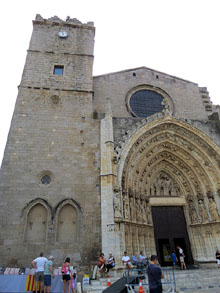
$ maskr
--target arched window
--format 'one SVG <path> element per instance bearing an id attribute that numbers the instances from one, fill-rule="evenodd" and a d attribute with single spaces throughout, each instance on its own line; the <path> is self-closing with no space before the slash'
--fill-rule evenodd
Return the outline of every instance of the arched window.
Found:
<path id="1" fill-rule="evenodd" d="M 67 205 L 63 206 L 59 212 L 58 216 L 57 235 L 57 241 L 61 243 L 72 243 L 76 240 L 77 234 L 77 212 L 75 207 L 74 207 L 70 204 L 65 204 Z"/>
<path id="2" fill-rule="evenodd" d="M 46 238 L 47 222 L 47 211 L 45 207 L 41 204 L 35 204 L 30 210 L 27 216 L 26 231 L 25 236 L 25 240 L 31 242 L 45 242 Z"/>

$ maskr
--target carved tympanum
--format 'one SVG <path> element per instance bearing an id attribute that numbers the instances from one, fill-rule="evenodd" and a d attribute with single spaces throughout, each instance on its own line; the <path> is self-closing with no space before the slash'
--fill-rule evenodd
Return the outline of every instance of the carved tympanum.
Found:
<path id="1" fill-rule="evenodd" d="M 177 182 L 168 174 L 164 172 L 160 172 L 155 178 L 150 188 L 150 195 L 153 196 L 179 196 L 180 194 L 180 188 Z"/>

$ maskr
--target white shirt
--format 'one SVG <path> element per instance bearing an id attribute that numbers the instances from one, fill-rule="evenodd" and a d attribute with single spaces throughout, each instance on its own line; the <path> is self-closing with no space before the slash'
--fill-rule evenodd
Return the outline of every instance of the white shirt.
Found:
<path id="1" fill-rule="evenodd" d="M 123 256 L 122 259 L 122 261 L 129 262 L 130 261 L 130 257 L 128 256 Z"/>
<path id="2" fill-rule="evenodd" d="M 47 258 L 43 257 L 39 257 L 35 259 L 34 260 L 35 264 L 36 262 L 36 268 L 37 266 L 36 272 L 44 271 L 44 267 L 45 263 L 49 260 Z"/>
<path id="3" fill-rule="evenodd" d="M 179 254 L 183 254 L 183 249 L 180 248 L 179 250 Z"/>

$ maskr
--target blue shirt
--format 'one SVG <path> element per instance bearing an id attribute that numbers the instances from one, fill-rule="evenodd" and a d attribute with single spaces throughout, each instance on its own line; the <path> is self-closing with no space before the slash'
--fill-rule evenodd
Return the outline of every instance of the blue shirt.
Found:
<path id="1" fill-rule="evenodd" d="M 174 253 L 172 253 L 172 261 L 175 262 L 176 262 L 176 254 Z"/>
<path id="2" fill-rule="evenodd" d="M 158 288 L 158 284 L 161 284 L 161 277 L 162 273 L 161 268 L 157 265 L 153 264 L 149 264 L 147 268 L 148 279 L 149 283 L 149 287 L 150 289 L 154 289 Z"/>
<path id="3" fill-rule="evenodd" d="M 137 264 L 138 260 L 136 256 L 134 254 L 132 257 L 131 263 L 132 261 L 132 264 Z"/>

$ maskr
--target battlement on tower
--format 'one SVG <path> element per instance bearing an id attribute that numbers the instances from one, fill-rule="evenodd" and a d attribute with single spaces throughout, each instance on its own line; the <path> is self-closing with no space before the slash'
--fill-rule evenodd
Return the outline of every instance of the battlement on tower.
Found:
<path id="1" fill-rule="evenodd" d="M 52 25 L 57 26 L 55 25 L 70 27 L 84 27 L 88 29 L 88 28 L 95 29 L 94 27 L 94 23 L 92 22 L 83 23 L 77 19 L 75 18 L 70 18 L 68 15 L 65 21 L 56 16 L 51 17 L 47 19 L 45 19 L 39 14 L 37 14 L 35 20 L 33 20 L 33 23 L 36 24 Z"/>

